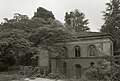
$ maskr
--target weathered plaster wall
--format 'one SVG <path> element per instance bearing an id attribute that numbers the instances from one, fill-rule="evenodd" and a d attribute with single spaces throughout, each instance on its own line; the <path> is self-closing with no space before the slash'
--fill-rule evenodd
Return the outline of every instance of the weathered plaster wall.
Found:
<path id="1" fill-rule="evenodd" d="M 75 57 L 74 47 L 76 46 L 80 46 L 81 50 L 81 57 L 87 57 L 88 51 L 89 44 L 90 45 L 95 45 L 97 49 L 97 55 L 100 56 L 108 55 L 112 55 L 113 53 L 112 54 L 113 45 L 110 39 L 92 39 L 90 40 L 82 40 L 70 42 L 68 42 L 64 44 L 63 45 L 67 47 L 68 55 L 70 57 Z"/>
<path id="2" fill-rule="evenodd" d="M 87 69 L 90 68 L 90 64 L 91 62 L 94 62 L 96 67 L 98 65 L 98 63 L 101 59 L 94 59 L 93 57 L 92 59 L 72 59 L 70 62 L 68 58 L 68 61 L 66 61 L 68 66 L 67 68 L 68 69 L 67 72 L 69 77 L 73 78 L 76 74 L 75 74 L 76 72 L 75 72 L 75 66 L 77 64 L 81 65 L 81 69 L 83 74 L 86 68 Z M 104 60 L 104 59 L 103 59 Z M 68 61 L 69 61 L 69 62 Z"/>
<path id="3" fill-rule="evenodd" d="M 63 44 L 64 43 L 60 43 L 57 45 L 62 45 L 67 47 L 68 57 L 70 57 L 73 59 L 62 59 L 63 61 L 67 63 L 67 75 L 69 75 L 69 77 L 73 78 L 75 76 L 75 72 L 74 68 L 75 64 L 77 64 L 81 65 L 82 72 L 83 70 L 84 72 L 84 68 L 88 68 L 90 67 L 90 63 L 92 62 L 96 63 L 94 64 L 96 65 L 100 59 L 96 58 L 89 58 L 88 56 L 88 49 L 89 45 L 95 45 L 97 49 L 97 57 L 102 56 L 104 56 L 109 55 L 107 56 L 113 55 L 113 45 L 112 41 L 108 38 L 103 38 L 105 39 L 93 39 L 85 40 L 73 41 L 67 42 Z M 75 54 L 74 49 L 75 46 L 80 46 L 81 50 L 81 57 L 85 57 L 83 58 L 78 58 L 80 59 L 75 58 Z M 58 68 L 63 68 L 61 67 L 62 65 L 62 64 L 58 62 L 54 59 L 51 59 L 52 63 L 51 61 L 51 68 L 54 68 L 58 66 L 59 65 L 60 67 Z M 52 72 L 55 72 L 56 69 L 52 69 Z M 88 58 L 86 58 L 87 56 Z"/>
<path id="4" fill-rule="evenodd" d="M 83 74 L 85 70 L 89 68 L 90 68 L 90 63 L 93 62 L 96 64 L 93 66 L 98 66 L 98 62 L 101 60 L 105 60 L 104 59 L 90 58 L 86 58 L 84 59 L 62 59 L 63 61 L 67 63 L 67 69 L 66 67 L 67 73 L 65 74 L 71 78 L 75 78 L 74 77 L 76 74 L 75 69 L 75 65 L 78 64 L 81 66 L 81 70 Z M 52 60 L 51 64 L 52 66 L 51 70 L 52 68 L 52 72 L 56 73 L 57 72 L 63 72 L 60 70 L 64 70 L 63 69 L 62 65 L 63 66 L 62 62 L 58 61 L 56 63 L 56 59 L 52 59 L 51 62 Z"/>
<path id="5" fill-rule="evenodd" d="M 97 49 L 96 55 L 98 55 L 95 57 L 104 56 L 109 55 L 107 56 L 113 55 L 113 42 L 108 38 L 100 38 L 98 39 L 81 39 L 76 41 L 72 41 L 64 43 L 59 43 L 56 45 L 60 46 L 58 45 L 63 46 L 65 46 L 67 49 L 68 58 L 71 57 L 69 58 L 73 58 L 71 59 L 49 59 L 50 57 L 48 53 L 48 51 L 44 51 L 40 54 L 39 59 L 39 66 L 42 67 L 47 67 L 51 66 L 51 72 L 55 72 L 62 71 L 60 72 L 65 73 L 61 70 L 63 70 L 63 65 L 64 67 L 63 63 L 66 62 L 67 66 L 66 68 L 67 70 L 67 75 L 72 78 L 75 76 L 75 64 L 79 64 L 81 67 L 83 73 L 84 69 L 84 68 L 88 68 L 90 67 L 90 63 L 93 62 L 94 62 L 96 66 L 97 62 L 101 59 L 96 58 L 92 58 L 88 56 L 88 47 L 91 45 L 95 45 L 95 46 Z M 76 46 L 80 46 L 81 52 L 81 58 L 77 59 L 79 58 L 75 58 L 75 54 L 74 47 Z M 54 54 L 50 56 L 53 57 L 55 57 L 60 54 Z"/>
<path id="6" fill-rule="evenodd" d="M 38 62 L 40 67 L 49 67 L 49 58 L 50 60 L 49 56 L 48 51 L 44 50 L 40 52 L 42 53 L 39 54 Z"/>

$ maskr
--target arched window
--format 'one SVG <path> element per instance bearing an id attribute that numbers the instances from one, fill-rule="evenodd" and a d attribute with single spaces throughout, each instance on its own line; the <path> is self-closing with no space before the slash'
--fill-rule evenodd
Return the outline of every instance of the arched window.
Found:
<path id="1" fill-rule="evenodd" d="M 90 45 L 88 48 L 88 56 L 96 56 L 96 46 L 94 45 Z"/>
<path id="2" fill-rule="evenodd" d="M 81 56 L 80 51 L 80 47 L 79 46 L 75 46 L 75 57 L 80 57 Z"/>
<path id="3" fill-rule="evenodd" d="M 62 56 L 68 57 L 66 56 L 68 56 L 67 51 L 67 47 L 63 46 L 62 49 L 63 51 Z"/>

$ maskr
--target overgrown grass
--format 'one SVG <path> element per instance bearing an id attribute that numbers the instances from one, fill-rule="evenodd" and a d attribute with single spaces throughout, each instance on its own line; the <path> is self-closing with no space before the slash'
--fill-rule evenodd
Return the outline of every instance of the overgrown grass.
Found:
<path id="1" fill-rule="evenodd" d="M 9 81 L 16 80 L 25 81 L 21 79 L 23 78 L 17 74 L 18 73 L 11 71 L 13 72 L 0 72 L 0 81 Z"/>

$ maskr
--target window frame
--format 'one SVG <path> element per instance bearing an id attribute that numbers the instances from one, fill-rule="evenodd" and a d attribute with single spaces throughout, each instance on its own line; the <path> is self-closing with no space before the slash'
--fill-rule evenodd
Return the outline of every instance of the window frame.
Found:
<path id="1" fill-rule="evenodd" d="M 95 45 L 93 44 L 92 44 L 88 46 L 88 52 L 87 56 L 91 57 L 95 57 L 96 56 L 96 52 L 97 50 Z M 92 50 L 94 54 L 91 54 Z M 92 49 L 91 47 L 92 45 Z"/>

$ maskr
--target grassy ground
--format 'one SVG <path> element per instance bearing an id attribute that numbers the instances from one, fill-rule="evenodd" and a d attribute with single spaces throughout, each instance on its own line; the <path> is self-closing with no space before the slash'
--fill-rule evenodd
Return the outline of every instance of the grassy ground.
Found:
<path id="1" fill-rule="evenodd" d="M 16 72 L 0 72 L 0 81 L 25 81 L 27 80 L 22 80 L 24 79 L 20 76 L 18 76 Z M 38 78 L 34 81 L 58 81 L 56 80 L 50 79 Z M 69 80 L 65 79 L 67 80 L 57 80 L 60 81 L 82 81 L 80 80 L 71 80 L 67 79 Z"/>
<path id="2" fill-rule="evenodd" d="M 0 72 L 0 81 L 11 81 L 15 80 L 18 81 L 16 80 L 20 81 L 24 81 L 20 78 L 21 77 L 16 74 L 17 73 L 11 72 Z"/>

